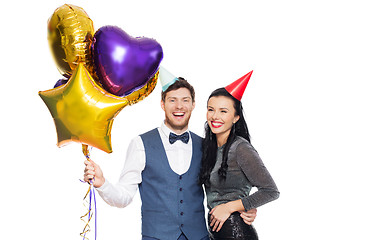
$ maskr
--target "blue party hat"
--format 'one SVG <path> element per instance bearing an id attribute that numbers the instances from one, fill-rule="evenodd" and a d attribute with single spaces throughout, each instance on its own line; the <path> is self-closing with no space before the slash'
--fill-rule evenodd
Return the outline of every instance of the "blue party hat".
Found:
<path id="1" fill-rule="evenodd" d="M 163 92 L 167 90 L 168 87 L 178 80 L 178 78 L 176 77 L 171 73 L 161 66 L 159 70 L 159 78 L 162 86 L 162 90 Z"/>

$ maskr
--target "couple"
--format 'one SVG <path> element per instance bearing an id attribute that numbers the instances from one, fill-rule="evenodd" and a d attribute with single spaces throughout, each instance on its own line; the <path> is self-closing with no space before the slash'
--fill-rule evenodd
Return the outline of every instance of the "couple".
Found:
<path id="1" fill-rule="evenodd" d="M 142 218 L 142 240 L 159 239 L 163 240 L 240 239 L 258 239 L 256 231 L 251 224 L 256 216 L 256 208 L 279 197 L 279 193 L 275 184 L 256 151 L 251 144 L 240 100 L 252 72 L 246 75 L 227 87 L 215 90 L 210 96 L 207 103 L 207 118 L 205 140 L 188 130 L 188 124 L 192 111 L 195 106 L 195 93 L 193 88 L 184 78 L 176 78 L 161 67 L 160 77 L 163 88 L 161 96 L 161 106 L 165 113 L 165 119 L 161 126 L 137 137 L 132 140 L 127 151 L 126 163 L 117 184 L 111 184 L 105 179 L 99 166 L 92 161 L 85 161 L 84 181 L 89 181 L 93 178 L 93 183 L 103 200 L 112 206 L 125 207 L 131 202 L 136 191 L 139 187 L 142 204 L 141 210 Z M 207 229 L 203 204 L 204 195 L 202 184 L 205 188 L 209 213 L 208 219 L 209 235 Z M 258 191 L 250 195 L 251 186 L 256 186 Z M 243 87 L 233 87 L 234 83 Z"/>

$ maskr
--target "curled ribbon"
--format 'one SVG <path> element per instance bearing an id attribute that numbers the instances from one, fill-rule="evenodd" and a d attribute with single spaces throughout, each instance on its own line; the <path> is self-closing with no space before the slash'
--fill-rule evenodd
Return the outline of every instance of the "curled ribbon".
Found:
<path id="1" fill-rule="evenodd" d="M 83 199 L 83 205 L 87 207 L 88 211 L 86 211 L 88 212 L 79 218 L 85 223 L 83 230 L 80 234 L 80 236 L 84 238 L 82 240 L 87 239 L 86 234 L 91 231 L 90 225 L 89 224 L 93 216 L 93 211 L 92 204 L 94 201 L 94 210 L 95 230 L 95 239 L 97 239 L 97 215 L 95 191 L 94 189 L 92 179 L 89 183 L 89 187 L 87 192 Z M 90 159 L 89 146 L 84 144 L 82 146 L 83 153 L 87 160 L 89 161 Z"/>

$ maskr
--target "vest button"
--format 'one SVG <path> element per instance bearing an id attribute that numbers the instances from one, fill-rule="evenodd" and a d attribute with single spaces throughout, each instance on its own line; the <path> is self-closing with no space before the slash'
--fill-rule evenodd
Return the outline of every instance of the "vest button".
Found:
<path id="1" fill-rule="evenodd" d="M 183 225 L 185 224 L 181 224 L 181 227 L 185 226 Z"/>
<path id="2" fill-rule="evenodd" d="M 179 176 L 179 179 L 182 179 L 182 176 Z"/>
<path id="3" fill-rule="evenodd" d="M 184 189 L 180 188 L 179 191 L 182 191 Z"/>
<path id="4" fill-rule="evenodd" d="M 183 203 L 183 200 L 180 200 L 180 203 Z"/>
<path id="5" fill-rule="evenodd" d="M 182 212 L 180 213 L 181 217 L 184 213 Z"/>

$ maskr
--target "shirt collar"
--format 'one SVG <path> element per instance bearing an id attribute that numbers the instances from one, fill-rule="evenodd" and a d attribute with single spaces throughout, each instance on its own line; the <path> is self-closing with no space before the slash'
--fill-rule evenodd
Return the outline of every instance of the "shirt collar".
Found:
<path id="1" fill-rule="evenodd" d="M 164 120 L 161 126 L 161 127 L 162 132 L 168 139 L 169 137 L 170 132 L 175 133 L 165 124 Z M 182 134 L 185 132 L 189 132 L 189 129 L 187 129 L 187 130 L 181 133 Z"/>

